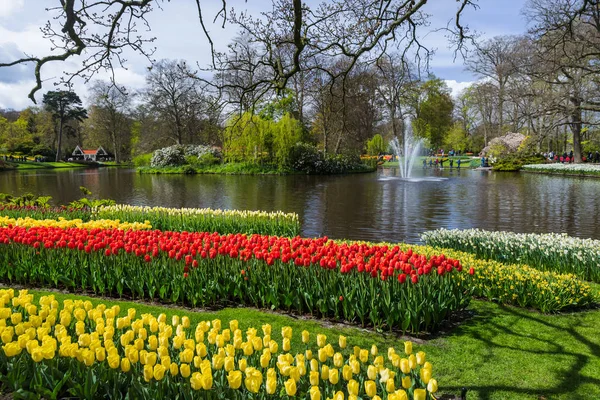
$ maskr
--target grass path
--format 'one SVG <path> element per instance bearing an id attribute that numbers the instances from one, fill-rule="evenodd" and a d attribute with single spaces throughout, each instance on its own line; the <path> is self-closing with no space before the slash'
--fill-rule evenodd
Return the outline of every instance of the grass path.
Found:
<path id="1" fill-rule="evenodd" d="M 534 399 L 600 399 L 600 310 L 596 309 L 581 312 L 546 315 L 535 312 L 474 299 L 469 309 L 471 316 L 455 328 L 434 338 L 426 339 L 415 339 L 415 349 L 425 351 L 433 366 L 434 375 L 440 383 L 440 393 L 459 394 L 462 387 L 468 388 L 467 400 Z M 149 312 L 157 315 L 164 312 L 168 315 L 188 315 L 193 322 L 218 318 L 224 321 L 238 319 L 242 331 L 251 326 L 260 329 L 261 324 L 270 323 L 277 339 L 282 326 L 291 326 L 295 332 L 292 346 L 301 351 L 300 332 L 305 329 L 313 334 L 324 333 L 334 342 L 339 334 L 347 335 L 349 346 L 369 347 L 375 342 L 384 352 L 390 345 L 400 349 L 407 338 L 392 334 L 382 334 L 362 329 L 245 308 L 231 308 L 207 312 L 194 312 L 189 309 L 122 301 L 109 300 L 52 292 L 31 290 L 38 295 L 54 293 L 59 301 L 69 298 L 86 298 L 94 303 L 119 304 L 123 310 L 134 306 L 140 313 Z"/>

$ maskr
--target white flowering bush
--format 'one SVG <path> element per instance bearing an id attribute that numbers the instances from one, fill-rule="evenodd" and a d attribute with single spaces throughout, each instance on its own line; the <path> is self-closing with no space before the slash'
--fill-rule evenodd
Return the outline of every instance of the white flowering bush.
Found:
<path id="1" fill-rule="evenodd" d="M 570 237 L 565 234 L 522 234 L 500 231 L 496 232 L 476 229 L 458 230 L 439 229 L 423 233 L 420 238 L 428 245 L 438 247 L 458 250 L 471 253 L 479 258 L 495 260 L 506 263 L 526 264 L 537 269 L 562 273 L 572 273 L 583 279 L 600 283 L 600 241 L 596 240 Z"/>
<path id="2" fill-rule="evenodd" d="M 523 166 L 522 170 L 533 172 L 539 172 L 557 174 L 580 175 L 595 175 L 600 176 L 600 165 L 594 164 L 569 164 L 556 163 L 552 164 L 541 164 L 527 165 Z"/>
<path id="3" fill-rule="evenodd" d="M 177 166 L 186 164 L 186 157 L 192 156 L 201 159 L 209 155 L 215 158 L 221 159 L 220 151 L 214 147 L 202 145 L 175 145 L 172 146 L 156 150 L 153 154 L 151 161 L 151 166 L 156 167 Z"/>

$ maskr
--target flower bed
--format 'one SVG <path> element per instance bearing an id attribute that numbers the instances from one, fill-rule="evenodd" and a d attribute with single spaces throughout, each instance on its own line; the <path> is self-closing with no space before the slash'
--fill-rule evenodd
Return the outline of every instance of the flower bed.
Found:
<path id="1" fill-rule="evenodd" d="M 450 230 L 440 229 L 424 233 L 421 237 L 428 245 L 444 248 L 450 248 L 475 254 L 479 258 L 495 260 L 510 263 L 523 263 L 540 270 L 574 274 L 582 279 L 595 282 L 600 282 L 600 241 L 570 237 L 563 234 L 520 234 L 508 232 L 494 232 L 475 229 L 463 230 Z"/>
<path id="2" fill-rule="evenodd" d="M 155 229 L 172 231 L 217 232 L 222 234 L 235 233 L 253 233 L 283 236 L 296 236 L 300 231 L 300 224 L 298 215 L 294 213 L 208 209 L 180 208 L 180 209 L 161 207 L 146 207 L 122 205 L 100 207 L 93 210 L 93 218 L 117 219 L 131 222 L 148 220 Z"/>
<path id="3" fill-rule="evenodd" d="M 571 164 L 554 163 L 550 164 L 540 164 L 526 165 L 522 167 L 522 170 L 532 172 L 567 175 L 596 176 L 600 176 L 600 165 L 592 164 Z"/>
<path id="4" fill-rule="evenodd" d="M 428 257 L 394 247 L 359 244 L 337 244 L 325 238 L 309 239 L 254 235 L 224 235 L 194 232 L 100 230 L 13 227 L 0 229 L 0 279 L 10 282 L 66 287 L 72 290 L 91 290 L 96 293 L 117 296 L 129 295 L 139 298 L 156 299 L 196 306 L 234 303 L 306 313 L 384 328 L 415 332 L 436 329 L 452 312 L 466 308 L 472 295 L 461 277 L 465 274 L 459 261 L 440 256 Z"/>
<path id="5" fill-rule="evenodd" d="M 49 219 L 40 220 L 28 217 L 22 218 L 12 218 L 4 216 L 0 216 L 0 227 L 5 227 L 16 226 L 28 228 L 35 227 L 54 227 L 64 229 L 70 228 L 93 229 L 108 229 L 131 230 L 148 230 L 153 228 L 148 221 L 140 222 L 122 222 L 118 220 L 103 219 L 97 220 L 93 220 L 85 222 L 80 219 L 68 219 L 59 216 L 57 220 Z"/>
<path id="6" fill-rule="evenodd" d="M 328 343 L 326 335 L 312 335 L 308 332 L 295 333 L 288 326 L 275 333 L 268 324 L 262 326 L 262 336 L 257 328 L 248 327 L 244 335 L 237 321 L 233 320 L 226 324 L 219 320 L 203 321 L 193 326 L 189 317 L 174 316 L 169 322 L 165 315 L 137 314 L 136 309 L 120 310 L 119 306 L 107 307 L 102 304 L 95 307 L 89 302 L 65 300 L 62 306 L 51 296 L 43 296 L 37 301 L 23 289 L 14 297 L 14 289 L 0 290 L 0 334 L 3 344 L 0 354 L 0 372 L 4 389 L 27 397 L 105 399 L 135 398 L 140 399 L 175 398 L 192 399 L 269 399 L 273 398 L 350 399 L 366 398 L 396 400 L 430 400 L 439 387 L 432 375 L 432 366 L 422 351 L 414 353 L 412 342 L 405 342 L 401 352 L 391 347 L 382 355 L 374 344 L 370 349 L 348 346 L 353 339 L 340 336 L 335 344 Z M 305 350 L 296 354 L 290 353 L 292 341 L 297 342 L 300 336 Z"/>
<path id="7" fill-rule="evenodd" d="M 463 274 L 458 276 L 472 292 L 474 296 L 522 307 L 534 308 L 546 313 L 557 312 L 564 309 L 585 308 L 598 303 L 599 299 L 595 297 L 591 287 L 588 283 L 571 274 L 562 274 L 551 272 L 541 272 L 524 264 L 514 265 L 508 265 L 497 261 L 477 259 L 475 255 L 451 249 L 441 249 L 437 247 L 399 244 L 400 250 L 405 252 L 409 249 L 426 256 L 441 255 L 459 260 L 464 269 L 474 273 L 467 275 Z"/>

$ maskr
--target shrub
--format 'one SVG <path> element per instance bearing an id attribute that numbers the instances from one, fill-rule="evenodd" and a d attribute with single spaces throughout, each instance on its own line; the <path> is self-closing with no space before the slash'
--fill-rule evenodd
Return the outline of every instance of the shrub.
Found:
<path id="1" fill-rule="evenodd" d="M 361 162 L 360 157 L 356 155 L 332 154 L 325 155 L 313 145 L 305 143 L 298 143 L 291 148 L 289 158 L 289 167 L 296 171 L 314 174 L 333 174 L 342 173 L 350 171 L 359 171 L 367 168 L 367 166 Z"/>
<path id="2" fill-rule="evenodd" d="M 324 168 L 325 160 L 322 153 L 313 145 L 299 142 L 291 147 L 288 159 L 289 167 L 297 171 L 309 173 L 320 173 Z"/>
<path id="3" fill-rule="evenodd" d="M 147 154 L 142 154 L 137 156 L 133 158 L 133 162 L 136 167 L 149 166 L 151 165 L 151 163 L 153 155 L 152 153 L 145 153 Z"/>
<path id="4" fill-rule="evenodd" d="M 185 155 L 184 146 L 176 145 L 156 150 L 153 154 L 151 161 L 151 167 L 161 167 L 182 165 L 185 164 Z"/>
<path id="5" fill-rule="evenodd" d="M 200 163 L 207 161 L 221 160 L 221 152 L 216 148 L 203 145 L 175 145 L 169 147 L 163 148 L 155 151 L 153 155 L 150 163 L 152 167 L 157 167 L 178 166 L 187 164 Z"/>

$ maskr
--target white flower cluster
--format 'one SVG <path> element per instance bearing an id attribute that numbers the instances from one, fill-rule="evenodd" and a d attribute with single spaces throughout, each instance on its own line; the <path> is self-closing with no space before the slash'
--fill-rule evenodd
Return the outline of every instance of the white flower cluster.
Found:
<path id="1" fill-rule="evenodd" d="M 221 157 L 220 152 L 215 148 L 203 145 L 176 145 L 156 150 L 153 154 L 151 161 L 151 167 L 159 167 L 183 165 L 186 161 L 185 156 L 195 156 L 199 158 L 207 154 L 211 154 L 217 158 Z"/>
<path id="2" fill-rule="evenodd" d="M 562 173 L 567 174 L 597 175 L 600 175 L 600 165 L 594 164 L 570 164 L 554 163 L 552 164 L 539 164 L 527 165 L 523 166 L 522 170 L 536 172 Z"/>
<path id="3" fill-rule="evenodd" d="M 287 220 L 291 222 L 296 222 L 300 219 L 296 213 L 285 213 L 281 211 L 272 212 L 239 210 L 228 210 L 205 208 L 178 208 L 156 207 L 142 206 L 120 205 L 98 207 L 93 210 L 93 214 L 99 216 L 114 213 L 139 213 L 149 215 L 156 215 L 175 216 L 190 217 L 195 216 L 216 217 L 220 216 L 240 218 L 251 218 L 277 220 Z"/>
<path id="4" fill-rule="evenodd" d="M 428 245 L 436 247 L 449 248 L 473 253 L 480 258 L 493 259 L 504 262 L 527 264 L 535 268 L 559 272 L 574 273 L 587 280 L 600 280 L 600 240 L 577 238 L 555 233 L 543 234 L 521 234 L 500 231 L 498 232 L 475 229 L 459 230 L 438 229 L 433 231 L 428 231 L 421 235 L 421 239 Z"/>

